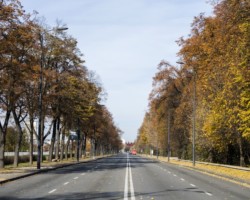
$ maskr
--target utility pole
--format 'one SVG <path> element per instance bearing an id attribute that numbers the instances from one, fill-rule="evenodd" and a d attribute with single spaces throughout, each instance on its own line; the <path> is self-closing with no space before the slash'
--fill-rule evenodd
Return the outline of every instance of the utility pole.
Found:
<path id="1" fill-rule="evenodd" d="M 196 153 L 195 149 L 196 147 L 195 143 L 196 137 L 196 71 L 194 66 L 193 68 L 193 105 L 192 122 L 192 156 L 193 166 L 195 166 L 196 158 Z M 182 65 L 185 64 L 184 62 L 180 61 L 177 62 L 177 63 Z"/>
<path id="2" fill-rule="evenodd" d="M 158 143 L 158 131 L 157 133 L 157 158 L 158 160 L 159 153 L 158 150 L 159 152 Z"/>
<path id="3" fill-rule="evenodd" d="M 194 72 L 193 79 L 193 135 L 192 133 L 193 137 L 193 144 L 192 148 L 193 160 L 193 166 L 195 166 L 196 156 L 195 147 L 196 131 L 196 72 L 194 69 L 193 74 Z"/>
<path id="4" fill-rule="evenodd" d="M 79 153 L 80 147 L 80 121 L 78 117 L 77 122 L 77 128 L 78 126 L 77 131 L 77 162 L 79 162 L 79 158 L 80 152 Z"/>
<path id="5" fill-rule="evenodd" d="M 168 110 L 168 162 L 170 162 L 170 115 L 171 117 L 170 112 L 170 107 Z"/>
<path id="6" fill-rule="evenodd" d="M 39 38 L 41 50 L 40 67 L 40 73 L 39 86 L 39 90 L 38 109 L 39 113 L 38 118 L 39 118 L 38 123 L 38 132 L 37 149 L 37 169 L 40 169 L 41 167 L 42 153 L 43 131 L 43 109 L 43 70 L 45 63 L 44 43 L 44 36 L 42 32 L 44 30 L 39 29 Z M 56 28 L 51 30 L 47 30 L 47 32 L 49 32 L 53 30 L 58 31 L 63 31 L 68 29 L 67 27 L 63 27 L 61 28 Z"/>
<path id="7" fill-rule="evenodd" d="M 43 44 L 44 40 L 42 33 L 40 31 L 39 36 L 39 37 L 42 53 L 41 52 L 40 67 L 40 71 L 39 88 L 39 93 L 38 106 L 39 114 L 38 129 L 38 133 L 37 150 L 37 169 L 40 169 L 41 167 L 41 155 L 42 131 L 42 119 L 43 115 L 42 111 L 43 103 L 42 99 L 43 85 L 43 77 L 44 59 L 45 61 L 44 54 L 44 48 Z"/>

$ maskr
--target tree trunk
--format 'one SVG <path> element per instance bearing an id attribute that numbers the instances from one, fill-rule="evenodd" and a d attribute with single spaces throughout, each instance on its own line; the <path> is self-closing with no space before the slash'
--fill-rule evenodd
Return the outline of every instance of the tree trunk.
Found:
<path id="1" fill-rule="evenodd" d="M 58 117 L 57 121 L 56 130 L 56 146 L 55 155 L 55 159 L 57 159 L 58 161 L 59 157 L 60 143 L 60 130 L 59 132 L 60 126 L 60 120 Z"/>
<path id="2" fill-rule="evenodd" d="M 7 109 L 6 114 L 5 120 L 3 125 L 3 127 L 0 120 L 0 169 L 4 168 L 4 157 L 5 147 L 5 143 L 7 128 L 10 116 L 10 112 L 12 111 L 8 110 Z"/>
<path id="3" fill-rule="evenodd" d="M 34 144 L 33 146 L 34 142 L 33 143 L 34 136 L 33 138 L 34 132 L 34 120 L 32 116 L 30 114 L 30 137 L 29 152 L 29 162 L 31 166 L 33 163 L 33 149 L 34 147 L 33 148 Z"/>
<path id="4" fill-rule="evenodd" d="M 68 152 L 70 141 L 69 137 L 66 144 L 65 153 L 65 157 L 67 161 L 68 159 Z"/>
<path id="5" fill-rule="evenodd" d="M 82 153 L 83 144 L 83 140 L 81 138 L 80 142 L 79 151 L 79 158 L 82 158 L 82 154 L 83 152 Z"/>
<path id="6" fill-rule="evenodd" d="M 240 166 L 245 167 L 243 166 L 247 166 L 246 165 L 244 161 L 243 144 L 241 143 L 243 143 L 242 138 L 243 137 L 239 136 L 238 141 L 240 156 Z"/>
<path id="7" fill-rule="evenodd" d="M 78 143 L 77 139 L 76 142 L 74 154 L 75 159 L 77 160 L 77 156 L 78 146 L 77 141 Z"/>
<path id="8" fill-rule="evenodd" d="M 0 169 L 3 168 L 4 168 L 4 155 L 5 149 L 4 151 L 5 147 L 5 142 L 6 132 L 3 132 L 1 129 L 0 131 Z"/>
<path id="9" fill-rule="evenodd" d="M 49 151 L 49 159 L 48 159 L 50 163 L 52 161 L 53 157 L 54 147 L 55 141 L 56 131 L 56 127 L 57 121 L 58 120 L 54 119 L 53 126 L 52 136 L 51 139 L 51 143 Z"/>
<path id="10" fill-rule="evenodd" d="M 23 135 L 19 133 L 19 130 L 18 133 L 18 140 L 15 146 L 14 159 L 14 164 L 13 162 L 14 167 L 18 167 L 19 161 L 19 152 L 21 144 L 22 136 Z"/>
<path id="11" fill-rule="evenodd" d="M 103 144 L 101 144 L 101 155 L 103 156 L 104 155 L 103 148 Z"/>
<path id="12" fill-rule="evenodd" d="M 65 126 L 63 126 L 62 129 L 62 134 L 61 147 L 60 160 L 62 161 L 64 157 L 64 153 L 65 143 Z"/>
<path id="13" fill-rule="evenodd" d="M 84 133 L 83 138 L 82 149 L 84 156 L 85 158 L 86 156 L 86 141 L 87 135 L 88 134 Z"/>
<path id="14" fill-rule="evenodd" d="M 95 153 L 95 149 L 96 150 L 95 142 L 96 144 L 95 139 L 92 138 L 91 141 L 91 155 L 94 159 L 96 151 Z"/>
<path id="15" fill-rule="evenodd" d="M 70 140 L 70 146 L 69 144 L 70 150 L 70 159 L 72 159 L 73 155 L 73 140 Z"/>
<path id="16" fill-rule="evenodd" d="M 40 160 L 41 158 L 41 164 L 43 161 L 43 151 L 44 147 L 43 149 L 45 140 L 44 134 L 45 126 L 44 124 L 45 120 L 45 113 L 43 113 L 42 122 L 42 126 L 41 141 L 41 155 Z"/>
<path id="17" fill-rule="evenodd" d="M 19 163 L 19 152 L 21 144 L 23 133 L 20 122 L 16 114 L 15 110 L 12 111 L 12 112 L 14 119 L 18 132 L 18 138 L 17 142 L 15 146 L 14 162 L 14 167 L 17 167 Z"/>

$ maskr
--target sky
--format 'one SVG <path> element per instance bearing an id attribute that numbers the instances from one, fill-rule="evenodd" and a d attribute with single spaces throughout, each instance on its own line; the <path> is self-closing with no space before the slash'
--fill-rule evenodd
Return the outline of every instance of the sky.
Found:
<path id="1" fill-rule="evenodd" d="M 101 83 L 108 95 L 107 99 L 104 103 L 112 114 L 116 125 L 124 132 L 122 137 L 128 142 L 132 142 L 136 139 L 138 131 L 143 121 L 144 116 L 148 108 L 148 97 L 152 89 L 152 79 L 157 71 L 157 67 L 161 60 L 169 61 L 172 65 L 176 65 L 178 59 L 177 55 L 179 48 L 176 42 L 182 36 L 187 37 L 190 32 L 193 18 L 201 13 L 205 13 L 206 17 L 212 14 L 212 6 L 205 0 L 70 0 L 21 0 L 24 10 L 29 13 L 37 11 L 39 16 L 45 18 L 48 25 L 52 27 L 56 26 L 56 21 L 59 20 L 66 24 L 68 28 L 67 33 L 77 39 L 79 48 L 84 55 L 83 58 L 88 69 L 95 72 L 98 76 Z"/>

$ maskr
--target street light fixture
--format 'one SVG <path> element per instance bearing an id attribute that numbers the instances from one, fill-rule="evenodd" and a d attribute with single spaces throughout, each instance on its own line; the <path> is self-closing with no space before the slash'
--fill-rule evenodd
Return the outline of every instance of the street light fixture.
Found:
<path id="1" fill-rule="evenodd" d="M 193 117 L 192 124 L 192 152 L 193 166 L 195 166 L 196 158 L 195 144 L 196 132 L 196 72 L 194 68 L 193 69 L 193 114 L 192 119 Z M 175 62 L 181 65 L 186 64 L 183 62 L 179 61 Z"/>
<path id="2" fill-rule="evenodd" d="M 45 61 L 44 48 L 44 36 L 40 28 L 39 33 L 39 37 L 41 49 L 42 50 L 40 64 L 40 71 L 39 88 L 39 92 L 38 107 L 39 113 L 38 128 L 38 132 L 37 151 L 37 169 L 40 169 L 41 167 L 41 162 L 42 154 L 41 156 L 42 148 L 43 134 L 42 136 L 43 129 L 42 122 L 43 114 L 42 110 L 43 104 L 42 95 L 43 97 L 43 70 Z M 59 27 L 49 30 L 47 30 L 47 32 L 54 31 L 60 32 L 69 29 L 66 27 Z"/>

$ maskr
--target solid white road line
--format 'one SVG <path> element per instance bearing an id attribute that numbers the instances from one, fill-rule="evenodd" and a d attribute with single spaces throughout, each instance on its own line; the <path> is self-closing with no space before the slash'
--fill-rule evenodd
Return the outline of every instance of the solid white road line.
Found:
<path id="1" fill-rule="evenodd" d="M 124 194 L 124 200 L 128 200 L 129 189 L 130 191 L 130 198 L 131 200 L 135 200 L 134 189 L 133 181 L 132 177 L 132 173 L 131 166 L 129 159 L 129 155 L 127 153 L 127 161 L 126 170 L 125 179 Z"/>
<path id="2" fill-rule="evenodd" d="M 129 170 L 130 174 L 129 172 L 130 176 L 129 175 L 130 182 L 130 186 L 131 200 L 135 200 L 134 189 L 132 175 L 131 166 L 129 161 Z"/>
<path id="3" fill-rule="evenodd" d="M 127 156 L 127 163 L 126 168 L 125 179 L 124 194 L 124 200 L 128 200 L 128 154 Z"/>
<path id="4" fill-rule="evenodd" d="M 56 191 L 56 189 L 54 189 L 49 192 L 47 193 L 52 193 Z"/>

